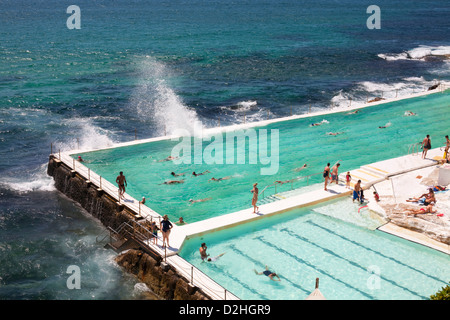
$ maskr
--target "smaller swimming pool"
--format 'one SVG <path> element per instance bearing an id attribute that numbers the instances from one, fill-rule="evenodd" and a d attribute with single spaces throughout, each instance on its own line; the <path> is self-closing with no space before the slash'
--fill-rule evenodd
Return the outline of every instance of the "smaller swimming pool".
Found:
<path id="1" fill-rule="evenodd" d="M 316 277 L 320 278 L 320 290 L 327 299 L 352 300 L 364 299 L 369 300 L 396 300 L 427 299 L 450 281 L 450 260 L 448 255 L 373 229 L 383 223 L 367 210 L 358 211 L 360 206 L 349 199 L 344 199 L 313 207 L 297 210 L 200 237 L 191 239 L 185 242 L 179 254 L 184 258 L 241 299 L 300 300 L 304 299 L 313 291 Z M 202 242 L 206 242 L 211 257 L 226 253 L 215 262 L 203 262 L 200 258 L 198 250 Z M 276 282 L 263 275 L 256 275 L 254 270 L 262 272 L 266 265 L 281 276 L 281 282 Z M 340 219 L 356 221 L 357 225 L 340 220 Z"/>

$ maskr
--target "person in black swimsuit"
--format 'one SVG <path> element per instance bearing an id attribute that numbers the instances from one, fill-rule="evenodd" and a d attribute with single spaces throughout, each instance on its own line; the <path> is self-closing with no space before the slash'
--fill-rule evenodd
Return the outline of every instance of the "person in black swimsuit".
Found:
<path id="1" fill-rule="evenodd" d="M 164 247 L 166 242 L 167 242 L 167 246 L 170 247 L 169 242 L 169 238 L 170 232 L 173 226 L 169 220 L 167 215 L 164 215 L 163 218 L 160 223 L 160 228 L 162 232 L 163 238 L 163 247 Z"/>
<path id="2" fill-rule="evenodd" d="M 254 269 L 255 274 L 259 275 L 263 275 L 263 274 L 269 277 L 271 280 L 276 281 L 281 281 L 280 277 L 274 272 L 273 272 L 269 270 L 267 264 L 265 267 L 265 270 L 261 272 L 258 272 Z M 278 280 L 274 279 L 275 276 Z"/>
<path id="3" fill-rule="evenodd" d="M 327 190 L 327 186 L 330 174 L 330 163 L 327 163 L 327 165 L 324 169 L 323 176 L 325 180 L 325 184 L 324 189 L 325 191 L 329 191 Z"/>
<path id="4" fill-rule="evenodd" d="M 423 150 L 422 154 L 422 158 L 425 159 L 428 150 L 431 149 L 431 141 L 429 136 L 428 134 L 424 140 L 423 139 L 422 146 Z"/>

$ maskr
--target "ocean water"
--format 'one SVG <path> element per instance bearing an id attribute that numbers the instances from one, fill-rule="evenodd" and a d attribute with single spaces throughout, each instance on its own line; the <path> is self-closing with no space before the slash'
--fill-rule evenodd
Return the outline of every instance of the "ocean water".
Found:
<path id="1" fill-rule="evenodd" d="M 78 147 L 88 148 L 105 147 L 114 143 L 156 136 L 181 128 L 189 129 L 197 119 L 207 127 L 237 123 L 258 120 L 290 114 L 346 106 L 350 99 L 354 104 L 375 96 L 394 97 L 425 90 L 439 80 L 450 81 L 450 63 L 439 56 L 450 51 L 449 18 L 450 4 L 446 1 L 377 1 L 381 11 L 381 30 L 369 30 L 366 26 L 368 2 L 354 0 L 286 1 L 195 1 L 110 1 L 2 0 L 0 7 L 0 299 L 117 299 L 136 298 L 136 282 L 122 273 L 112 261 L 113 255 L 96 242 L 96 237 L 105 230 L 77 206 L 54 189 L 52 179 L 46 176 L 46 164 L 51 147 L 68 150 Z M 66 268 L 77 264 L 81 270 L 81 290 L 68 290 Z M 74 3 L 81 9 L 81 29 L 68 29 L 66 8 Z"/>

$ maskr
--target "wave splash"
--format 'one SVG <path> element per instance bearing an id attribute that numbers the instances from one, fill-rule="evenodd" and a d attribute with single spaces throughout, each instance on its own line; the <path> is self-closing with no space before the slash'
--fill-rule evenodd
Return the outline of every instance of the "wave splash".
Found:
<path id="1" fill-rule="evenodd" d="M 147 56 L 138 63 L 138 73 L 139 81 L 137 86 L 130 99 L 131 107 L 136 109 L 138 115 L 144 120 L 150 120 L 156 125 L 159 135 L 166 134 L 173 134 L 177 130 L 182 129 L 187 130 L 193 134 L 194 128 L 199 122 L 196 112 L 184 105 L 180 98 L 171 87 L 169 83 L 170 72 L 166 66 L 162 63 L 149 56 Z"/>
<path id="2" fill-rule="evenodd" d="M 392 83 L 388 83 L 365 81 L 357 83 L 355 87 L 349 91 L 345 92 L 341 90 L 331 99 L 330 103 L 332 108 L 348 108 L 349 106 L 357 108 L 362 106 L 369 102 L 387 99 L 401 98 L 405 98 L 414 94 L 427 91 L 432 86 L 436 84 L 436 80 L 429 81 L 421 77 L 408 77 Z"/>
<path id="3" fill-rule="evenodd" d="M 15 192 L 24 193 L 38 191 L 52 191 L 56 190 L 53 178 L 47 175 L 46 171 L 47 169 L 47 163 L 41 165 L 36 169 L 26 173 L 20 177 L 6 177 L 2 178 L 0 182 L 0 186 L 8 190 L 15 191 Z"/>
<path id="4" fill-rule="evenodd" d="M 378 58 L 379 57 L 388 61 L 405 60 L 413 60 L 426 61 L 432 59 L 440 59 L 444 60 L 446 59 L 450 59 L 450 46 L 427 46 L 423 45 L 418 47 L 401 53 L 393 54 L 378 54 Z"/>

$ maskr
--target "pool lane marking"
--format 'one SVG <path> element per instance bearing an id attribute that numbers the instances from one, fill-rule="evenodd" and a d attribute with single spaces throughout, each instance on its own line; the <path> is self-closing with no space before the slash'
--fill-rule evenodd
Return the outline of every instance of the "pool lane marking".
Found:
<path id="1" fill-rule="evenodd" d="M 348 262 L 350 264 L 367 272 L 367 268 L 354 261 L 348 259 L 338 254 L 333 251 L 318 244 L 305 238 L 286 228 L 280 230 L 284 231 L 290 235 L 300 240 L 322 249 L 324 251 L 335 257 L 343 260 Z M 381 275 L 378 275 L 379 277 L 387 282 L 391 283 L 391 284 L 400 288 L 414 295 L 426 300 L 429 298 L 422 295 L 407 288 L 397 283 L 393 280 L 387 278 Z"/>
<path id="2" fill-rule="evenodd" d="M 334 280 L 341 283 L 345 286 L 358 292 L 364 296 L 370 299 L 374 299 L 376 298 L 367 293 L 357 288 L 356 288 L 342 280 L 333 276 L 325 271 L 305 260 L 289 252 L 282 248 L 277 246 L 270 242 L 266 240 L 261 236 L 256 238 L 266 245 L 267 245 L 281 252 L 299 262 L 308 266 L 313 269 Z M 283 231 L 283 229 L 280 230 Z"/>
<path id="3" fill-rule="evenodd" d="M 261 268 L 265 268 L 265 266 L 264 264 L 245 253 L 240 250 L 233 245 L 228 246 L 234 251 L 239 254 L 245 257 L 251 261 L 255 264 L 260 266 Z M 304 293 L 309 295 L 311 292 L 311 290 L 308 290 L 304 288 L 298 284 L 287 278 L 283 275 L 277 274 L 279 275 L 281 279 L 285 280 L 291 284 L 295 287 L 303 291 Z M 260 237 L 257 237 L 254 239 L 258 239 Z"/>
<path id="4" fill-rule="evenodd" d="M 249 291 L 260 297 L 262 299 L 267 300 L 271 300 L 263 294 L 252 288 L 248 285 L 231 274 L 230 273 L 214 264 L 209 264 L 208 266 L 214 269 L 219 272 L 224 274 L 229 278 L 243 287 Z M 223 284 L 222 287 L 224 287 Z"/>
<path id="5" fill-rule="evenodd" d="M 372 252 L 396 263 L 428 277 L 436 281 L 440 282 L 444 284 L 448 284 L 446 282 L 432 275 L 430 275 L 421 270 L 417 269 L 398 260 L 381 252 L 366 246 L 353 240 L 342 235 L 328 228 L 318 224 L 310 220 L 307 220 L 306 223 L 307 223 L 314 226 L 319 228 L 329 233 L 339 237 L 344 240 L 349 242 L 366 250 Z"/>

